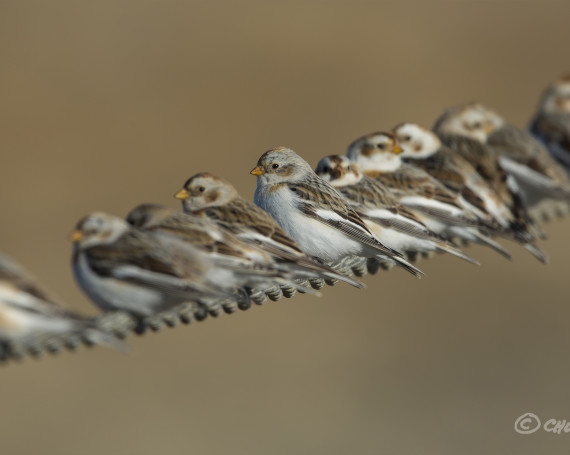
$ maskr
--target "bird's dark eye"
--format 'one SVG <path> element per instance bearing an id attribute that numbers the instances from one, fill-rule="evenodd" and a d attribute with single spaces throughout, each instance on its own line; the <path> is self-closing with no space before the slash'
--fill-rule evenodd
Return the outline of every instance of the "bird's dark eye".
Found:
<path id="1" fill-rule="evenodd" d="M 205 191 L 205 187 L 202 186 L 198 188 L 199 192 L 203 192 Z"/>
<path id="2" fill-rule="evenodd" d="M 481 122 L 477 122 L 473 123 L 472 127 L 474 128 L 472 129 L 480 129 L 482 126 Z"/>
<path id="3" fill-rule="evenodd" d="M 279 168 L 279 164 L 275 163 L 272 165 L 273 170 L 274 169 L 275 169 Z"/>
<path id="4" fill-rule="evenodd" d="M 382 149 L 384 149 L 384 144 L 377 144 L 377 148 Z"/>
<path id="5" fill-rule="evenodd" d="M 411 140 L 411 136 L 408 135 L 404 137 L 404 141 L 409 141 Z"/>

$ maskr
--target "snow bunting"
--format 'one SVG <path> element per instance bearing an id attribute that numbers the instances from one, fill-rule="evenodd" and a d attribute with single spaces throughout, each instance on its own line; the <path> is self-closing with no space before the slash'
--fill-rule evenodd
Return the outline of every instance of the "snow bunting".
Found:
<path id="1" fill-rule="evenodd" d="M 422 169 L 403 162 L 400 155 L 402 150 L 393 134 L 384 132 L 378 132 L 361 137 L 350 144 L 347 154 L 350 161 L 356 163 L 359 169 L 365 174 L 378 180 L 391 190 L 401 204 L 416 212 L 426 226 L 435 233 L 449 240 L 457 237 L 467 241 L 479 243 L 492 248 L 499 253 L 510 259 L 510 255 L 503 247 L 481 232 L 480 228 L 487 230 L 495 228 L 487 220 L 483 220 L 470 210 L 470 205 L 457 193 L 452 192 Z"/>
<path id="2" fill-rule="evenodd" d="M 544 235 L 531 218 L 524 203 L 524 196 L 515 178 L 506 171 L 501 164 L 496 148 L 490 146 L 479 139 L 485 137 L 486 132 L 481 130 L 491 131 L 494 126 L 490 125 L 484 125 L 484 117 L 479 108 L 467 109 L 468 115 L 464 122 L 460 120 L 464 109 L 456 106 L 447 110 L 435 123 L 434 130 L 443 144 L 466 159 L 493 190 L 510 210 L 514 217 L 514 222 L 511 227 L 525 248 L 539 260 L 544 263 L 548 262 L 547 256 L 533 242 Z M 472 130 L 478 132 L 470 136 L 464 132 Z M 466 106 L 478 106 L 473 103 Z"/>
<path id="3" fill-rule="evenodd" d="M 122 310 L 140 318 L 153 315 L 182 303 L 198 301 L 205 298 L 231 298 L 230 290 L 225 285 L 234 283 L 233 272 L 215 266 L 210 257 L 188 243 L 172 237 L 159 236 L 133 228 L 125 221 L 117 217 L 103 213 L 93 213 L 81 219 L 72 235 L 73 248 L 73 269 L 76 280 L 84 292 L 104 311 Z"/>
<path id="4" fill-rule="evenodd" d="M 434 133 L 418 125 L 411 123 L 404 123 L 392 129 L 403 151 L 402 157 L 405 161 L 423 169 L 451 190 L 460 194 L 474 206 L 491 216 L 501 227 L 508 228 L 512 218 L 511 210 L 469 161 L 442 143 L 439 137 Z"/>
<path id="5" fill-rule="evenodd" d="M 403 150 L 402 157 L 428 172 L 452 190 L 460 193 L 471 203 L 492 216 L 501 226 L 503 230 L 497 234 L 517 241 L 532 251 L 536 251 L 537 247 L 531 242 L 535 239 L 526 229 L 526 225 L 518 221 L 514 212 L 476 170 L 463 156 L 442 144 L 440 140 L 436 134 L 413 123 L 404 123 L 394 128 L 394 132 Z"/>
<path id="6" fill-rule="evenodd" d="M 257 186 L 254 198 L 255 203 L 274 217 L 281 226 L 301 247 L 306 253 L 322 261 L 330 263 L 340 260 L 348 256 L 360 256 L 394 262 L 419 278 L 422 274 L 417 268 L 405 261 L 400 253 L 385 246 L 372 234 L 358 215 L 334 188 L 315 174 L 308 163 L 289 148 L 279 147 L 268 151 L 261 156 L 251 174 L 257 176 Z"/>
<path id="7" fill-rule="evenodd" d="M 531 124 L 530 129 L 532 134 L 546 145 L 553 156 L 565 167 L 567 171 L 570 170 L 570 75 L 565 75 L 545 90 L 543 94 L 536 114 Z"/>
<path id="8" fill-rule="evenodd" d="M 443 184 L 450 190 L 461 195 L 466 200 L 480 211 L 493 217 L 496 222 L 504 227 L 508 227 L 512 215 L 509 209 L 489 186 L 470 163 L 461 156 L 443 145 L 436 134 L 416 124 L 410 123 L 404 123 L 395 127 L 392 131 L 403 151 L 401 157 L 407 162 L 421 168 Z"/>
<path id="9" fill-rule="evenodd" d="M 344 281 L 356 287 L 365 287 L 361 282 L 340 274 L 332 268 L 314 260 L 303 252 L 297 244 L 279 225 L 273 217 L 253 203 L 240 196 L 235 188 L 227 181 L 204 171 L 195 175 L 188 179 L 181 190 L 176 193 L 175 197 L 181 201 L 185 212 L 210 219 L 243 241 L 255 245 L 271 255 L 277 262 L 288 266 L 292 273 L 297 273 L 299 278 L 310 278 L 319 277 Z"/>
<path id="10" fill-rule="evenodd" d="M 467 160 L 490 186 L 506 205 L 522 217 L 527 216 L 525 209 L 521 205 L 523 199 L 515 179 L 508 175 L 499 162 L 499 158 L 496 150 L 486 145 L 482 140 L 485 140 L 485 133 L 480 130 L 484 128 L 490 130 L 489 126 L 483 127 L 483 115 L 477 110 L 470 110 L 470 117 L 476 117 L 473 119 L 467 118 L 464 125 L 460 120 L 463 111 L 459 108 L 450 108 L 437 121 L 433 129 L 443 144 Z M 472 135 L 468 135 L 464 132 L 473 130 L 478 131 Z"/>
<path id="11" fill-rule="evenodd" d="M 132 210 L 127 216 L 127 222 L 136 227 L 161 236 L 172 237 L 180 239 L 201 251 L 217 266 L 233 272 L 233 288 L 251 287 L 266 288 L 274 287 L 277 283 L 292 287 L 303 292 L 307 292 L 308 288 L 296 284 L 293 280 L 298 277 L 294 274 L 300 270 L 293 270 L 286 264 L 281 264 L 275 261 L 272 256 L 256 246 L 242 241 L 232 234 L 224 230 L 210 219 L 179 211 L 155 204 L 141 204 Z M 304 271 L 306 277 L 314 278 L 318 276 L 316 272 Z"/>
<path id="12" fill-rule="evenodd" d="M 391 195 L 388 188 L 384 187 L 380 182 L 362 174 L 357 169 L 357 165 L 351 164 L 347 156 L 331 155 L 320 160 L 314 172 L 338 190 L 350 203 L 352 207 L 359 215 L 370 230 L 383 243 L 392 248 L 406 253 L 446 252 L 475 264 L 479 264 L 426 227 L 413 212 L 407 209 L 398 203 L 396 198 Z"/>
<path id="13" fill-rule="evenodd" d="M 437 132 L 468 137 L 495 149 L 501 167 L 516 179 L 527 207 L 532 206 L 542 199 L 570 199 L 570 183 L 564 170 L 549 153 L 540 142 L 533 138 L 531 134 L 505 122 L 503 118 L 490 109 L 476 103 L 469 104 L 450 109 L 439 119 L 436 126 Z"/>
<path id="14" fill-rule="evenodd" d="M 44 290 L 30 274 L 5 255 L 0 254 L 0 342 L 9 343 L 14 342 L 25 343 L 39 336 L 84 335 L 91 341 L 117 347 L 122 344 L 112 336 L 97 329 L 92 319 L 80 316 L 58 304 L 56 300 Z"/>

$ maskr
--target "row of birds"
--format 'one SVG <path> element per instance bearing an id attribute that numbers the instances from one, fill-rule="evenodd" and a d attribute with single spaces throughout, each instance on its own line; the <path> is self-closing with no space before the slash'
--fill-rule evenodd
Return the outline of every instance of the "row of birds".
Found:
<path id="1" fill-rule="evenodd" d="M 342 281 L 361 289 L 365 285 L 334 267 L 345 257 L 363 257 L 385 268 L 397 266 L 419 278 L 423 273 L 412 263 L 416 257 L 435 252 L 447 253 L 474 264 L 479 263 L 459 249 L 461 244 L 476 243 L 488 247 L 510 260 L 511 255 L 496 239 L 513 239 L 543 264 L 549 260 L 535 242 L 545 236 L 528 211 L 532 206 L 552 200 L 563 213 L 570 207 L 570 79 L 562 78 L 545 92 L 530 133 L 509 124 L 495 112 L 475 102 L 449 109 L 438 119 L 432 132 L 414 123 L 402 123 L 388 132 L 377 132 L 361 137 L 350 144 L 346 156 L 330 155 L 320 160 L 315 170 L 293 150 L 281 146 L 263 153 L 251 173 L 258 179 L 253 203 L 239 195 L 230 182 L 207 172 L 190 177 L 175 197 L 181 201 L 183 212 L 153 204 L 140 204 L 123 219 L 106 213 L 92 213 L 79 221 L 73 234 L 73 273 L 79 286 L 103 312 L 124 311 L 139 321 L 138 331 L 144 330 L 144 319 L 189 302 L 208 311 L 227 301 L 247 309 L 253 291 L 279 288 L 315 294 L 318 280 Z M 0 255 L 0 342 L 7 357 L 13 344 L 24 344 L 39 336 L 88 335 L 89 342 L 124 347 L 116 336 L 99 328 L 93 318 L 82 317 L 63 308 L 25 271 L 6 256 Z"/>

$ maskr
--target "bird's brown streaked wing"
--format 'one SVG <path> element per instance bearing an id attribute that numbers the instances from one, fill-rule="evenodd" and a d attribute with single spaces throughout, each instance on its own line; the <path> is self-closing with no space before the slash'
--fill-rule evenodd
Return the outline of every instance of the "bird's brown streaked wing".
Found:
<path id="1" fill-rule="evenodd" d="M 457 202 L 457 195 L 448 190 L 444 185 L 438 182 L 423 170 L 414 166 L 406 164 L 404 164 L 397 170 L 390 173 L 382 173 L 378 175 L 377 179 L 396 193 L 402 195 L 411 194 L 439 201 L 460 208 Z"/>
<path id="2" fill-rule="evenodd" d="M 427 230 L 427 228 L 421 223 L 415 225 L 412 223 L 397 217 L 386 219 L 388 218 L 378 218 L 359 211 L 359 214 L 363 220 L 369 220 L 384 227 L 412 236 L 418 239 L 431 240 L 435 239 L 440 240 L 440 238 L 435 234 Z"/>
<path id="3" fill-rule="evenodd" d="M 166 226 L 157 226 L 151 229 L 152 231 L 172 235 L 181 239 L 206 252 L 217 253 L 226 256 L 243 257 L 243 253 L 240 249 L 235 247 L 235 243 L 229 239 L 226 241 L 220 241 L 216 240 L 206 232 L 198 230 L 186 229 L 176 229 Z M 235 241 L 236 239 L 231 239 Z"/>
<path id="4" fill-rule="evenodd" d="M 356 184 L 341 188 L 340 191 L 345 196 L 345 192 L 344 188 L 346 188 L 346 192 L 350 193 L 350 199 L 355 202 L 366 206 L 390 209 L 398 206 L 397 198 L 392 194 L 389 188 L 383 185 L 378 181 L 365 175 L 363 175 L 360 181 Z"/>
<path id="5" fill-rule="evenodd" d="M 341 191 L 343 195 L 353 202 L 355 202 L 365 207 L 372 208 L 382 208 L 391 212 L 396 215 L 400 215 L 422 225 L 424 225 L 416 213 L 410 209 L 400 204 L 397 199 L 390 191 L 387 187 L 383 185 L 380 181 L 365 175 L 364 176 L 352 190 L 347 193 Z M 341 190 L 345 188 L 349 189 L 349 187 L 343 187 Z"/>
<path id="6" fill-rule="evenodd" d="M 508 184 L 508 175 L 499 162 L 496 149 L 485 145 L 476 140 L 462 136 L 452 135 L 440 135 L 441 142 L 463 157 L 474 167 L 477 172 L 495 193 L 506 207 L 510 210 L 514 217 L 517 230 L 525 230 L 532 226 L 533 223 L 526 209 L 521 194 L 512 190 Z"/>
<path id="7" fill-rule="evenodd" d="M 477 195 L 467 184 L 464 172 L 460 171 L 459 166 L 455 166 L 453 162 L 442 159 L 435 160 L 431 157 L 426 160 L 419 160 L 413 163 L 423 169 L 440 182 L 451 191 L 461 195 L 468 202 L 482 211 L 487 213 L 484 200 Z"/>
<path id="8" fill-rule="evenodd" d="M 461 136 L 449 135 L 440 135 L 440 138 L 445 145 L 460 155 L 471 164 L 476 171 L 487 183 L 500 198 L 508 207 L 512 207 L 514 202 L 512 193 L 508 187 L 507 182 L 507 174 L 500 165 L 495 150 L 482 144 L 475 140 Z"/>
<path id="9" fill-rule="evenodd" d="M 203 215 L 217 223 L 236 235 L 242 234 L 249 230 L 253 230 L 263 236 L 271 239 L 287 248 L 302 254 L 300 247 L 289 237 L 269 214 L 254 204 L 242 198 L 237 198 L 222 206 L 210 207 L 200 211 Z"/>
<path id="10" fill-rule="evenodd" d="M 132 265 L 148 271 L 168 275 L 179 278 L 185 278 L 194 272 L 198 272 L 198 266 L 190 255 L 188 255 L 181 244 L 179 249 L 163 243 L 157 238 L 135 231 L 129 231 L 112 244 L 95 246 L 84 251 L 90 266 L 95 272 L 104 277 L 112 277 L 116 267 L 122 265 Z"/>
<path id="11" fill-rule="evenodd" d="M 490 146 L 497 148 L 498 153 L 527 166 L 535 171 L 544 175 L 556 181 L 565 181 L 567 177 L 565 171 L 563 171 L 555 160 L 541 143 L 525 131 L 510 125 L 506 125 L 490 134 L 487 141 Z"/>
<path id="12" fill-rule="evenodd" d="M 218 253 L 226 256 L 243 257 L 243 252 L 236 243 L 240 242 L 230 234 L 223 231 L 214 223 L 208 220 L 181 212 L 176 212 L 147 229 L 153 232 L 157 232 L 173 236 L 187 242 L 202 251 Z"/>
<path id="13" fill-rule="evenodd" d="M 464 177 L 453 161 L 450 161 L 449 157 L 440 155 L 439 152 L 426 159 L 420 160 L 409 160 L 410 163 L 422 169 L 438 180 L 451 190 L 458 193 L 462 191 L 466 183 Z"/>
<path id="14" fill-rule="evenodd" d="M 466 201 L 483 212 L 484 213 L 489 214 L 484 200 L 475 193 L 472 189 L 468 187 L 464 187 L 461 192 L 461 194 Z"/>
<path id="15" fill-rule="evenodd" d="M 406 218 L 422 224 L 413 212 L 399 205 L 389 206 L 385 206 L 379 203 L 373 203 L 377 200 L 372 195 L 360 192 L 360 185 L 348 185 L 337 189 L 348 200 L 353 208 L 363 220 L 369 220 L 387 228 L 394 228 L 400 231 L 406 230 L 404 223 L 400 223 L 396 218 L 388 217 L 373 216 L 370 212 L 375 209 L 381 209 L 396 215 L 401 215 Z"/>
<path id="16" fill-rule="evenodd" d="M 376 239 L 366 226 L 356 211 L 349 206 L 338 192 L 321 184 L 321 182 L 312 182 L 310 183 L 297 183 L 288 185 L 288 189 L 294 193 L 299 199 L 298 207 L 305 215 L 330 226 L 344 233 L 348 236 L 376 249 L 380 252 L 388 256 L 392 256 L 403 257 L 400 253 L 385 246 Z M 324 217 L 317 213 L 320 207 L 323 210 L 330 210 L 342 219 L 333 219 Z"/>

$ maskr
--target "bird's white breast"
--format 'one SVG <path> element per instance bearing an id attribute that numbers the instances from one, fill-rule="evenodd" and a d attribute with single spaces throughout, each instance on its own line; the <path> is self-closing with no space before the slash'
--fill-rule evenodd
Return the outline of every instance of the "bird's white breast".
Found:
<path id="1" fill-rule="evenodd" d="M 294 194 L 286 186 L 282 186 L 268 190 L 264 187 L 258 186 L 255 195 L 255 203 L 270 214 L 281 226 L 300 246 L 307 254 L 328 262 L 335 261 L 348 255 L 361 253 L 362 248 L 360 242 L 350 239 L 347 235 L 340 231 L 302 213 L 297 206 Z M 332 212 L 321 211 L 320 215 L 324 217 L 328 214 L 332 217 L 336 215 Z"/>

